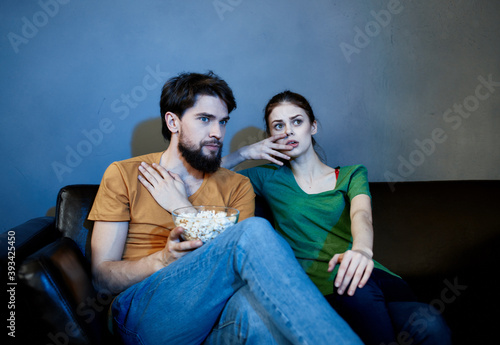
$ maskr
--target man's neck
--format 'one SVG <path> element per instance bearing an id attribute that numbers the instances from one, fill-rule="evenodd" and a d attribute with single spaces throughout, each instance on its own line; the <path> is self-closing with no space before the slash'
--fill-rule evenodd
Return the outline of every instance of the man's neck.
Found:
<path id="1" fill-rule="evenodd" d="M 181 154 L 177 148 L 177 145 L 170 144 L 166 151 L 164 151 L 161 157 L 160 164 L 162 166 L 167 170 L 176 174 L 180 176 L 185 185 L 188 196 L 190 196 L 196 192 L 199 188 L 203 182 L 204 176 L 204 172 L 195 169 L 185 161 Z"/>

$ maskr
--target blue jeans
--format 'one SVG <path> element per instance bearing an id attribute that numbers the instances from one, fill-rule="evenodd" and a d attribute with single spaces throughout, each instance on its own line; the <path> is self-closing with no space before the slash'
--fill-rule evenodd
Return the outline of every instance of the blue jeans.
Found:
<path id="1" fill-rule="evenodd" d="M 353 296 L 333 294 L 325 297 L 336 311 L 345 319 L 366 345 L 393 345 L 401 343 L 416 345 L 446 345 L 451 344 L 451 333 L 444 320 L 437 310 L 431 306 L 423 303 L 419 303 L 407 283 L 403 280 L 379 269 L 374 269 L 368 282 L 362 289 L 358 288 Z"/>
<path id="2" fill-rule="evenodd" d="M 250 218 L 230 228 L 214 240 L 176 261 L 118 295 L 112 306 L 114 322 L 126 344 L 226 344 L 308 344 L 312 345 L 331 344 L 363 344 L 347 324 L 330 306 L 299 265 L 287 243 L 278 235 L 266 220 L 259 218 Z"/>
<path id="3" fill-rule="evenodd" d="M 283 344 L 292 344 L 279 330 L 274 324 L 267 313 L 254 297 L 248 286 L 244 286 L 237 291 L 227 302 L 216 324 L 208 336 L 203 343 L 203 345 L 222 345 L 245 344 L 264 344 L 268 345 Z"/>

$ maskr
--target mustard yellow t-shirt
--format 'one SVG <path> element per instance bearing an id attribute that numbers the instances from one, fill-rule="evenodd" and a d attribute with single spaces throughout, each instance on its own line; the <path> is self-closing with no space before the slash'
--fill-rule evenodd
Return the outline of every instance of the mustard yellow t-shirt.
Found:
<path id="1" fill-rule="evenodd" d="M 112 163 L 105 172 L 88 219 L 95 221 L 129 222 L 129 229 L 123 256 L 124 260 L 137 260 L 164 248 L 171 229 L 175 227 L 170 213 L 162 208 L 154 199 L 149 192 L 138 180 L 138 168 L 141 162 L 152 163 L 159 163 L 163 151 Z M 216 173 L 206 174 L 203 182 L 199 189 L 188 200 L 194 205 L 212 205 L 233 207 L 240 211 L 239 221 L 253 216 L 255 208 L 254 200 L 255 196 L 252 186 L 248 178 L 221 167 Z"/>

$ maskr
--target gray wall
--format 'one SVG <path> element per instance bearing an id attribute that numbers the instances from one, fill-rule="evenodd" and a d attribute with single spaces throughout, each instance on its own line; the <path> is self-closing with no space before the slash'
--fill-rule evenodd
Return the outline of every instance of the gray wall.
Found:
<path id="1" fill-rule="evenodd" d="M 287 88 L 303 94 L 310 100 L 321 124 L 317 138 L 331 165 L 365 164 L 371 181 L 387 181 L 389 187 L 398 188 L 394 181 L 476 179 L 500 179 L 499 131 L 500 127 L 500 2 L 495 0 L 471 1 L 319 0 L 315 1 L 291 0 L 96 1 L 42 0 L 38 1 L 2 1 L 0 6 L 1 58 L 0 138 L 3 161 L 0 177 L 2 194 L 0 209 L 3 230 L 34 217 L 52 213 L 58 189 L 65 185 L 80 183 L 99 183 L 105 169 L 112 161 L 166 148 L 160 134 L 158 101 L 162 82 L 182 71 L 214 71 L 229 82 L 237 96 L 238 106 L 231 119 L 226 139 L 225 153 L 262 138 L 262 108 L 272 95 Z"/>

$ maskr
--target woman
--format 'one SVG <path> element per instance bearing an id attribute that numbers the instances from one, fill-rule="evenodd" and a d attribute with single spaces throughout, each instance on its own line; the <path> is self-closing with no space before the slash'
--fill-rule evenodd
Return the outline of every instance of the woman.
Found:
<path id="1" fill-rule="evenodd" d="M 450 344 L 449 331 L 438 312 L 427 305 L 417 303 L 406 282 L 373 259 L 373 236 L 371 202 L 366 169 L 360 165 L 333 168 L 323 163 L 314 148 L 315 142 L 313 135 L 317 133 L 317 122 L 310 105 L 304 96 L 288 91 L 273 96 L 265 108 L 266 130 L 269 138 L 255 144 L 244 147 L 223 158 L 222 167 L 232 168 L 246 159 L 266 159 L 274 163 L 239 171 L 250 178 L 256 194 L 266 198 L 273 214 L 276 230 L 288 241 L 301 265 L 329 302 L 350 325 L 366 344 L 391 344 L 412 337 L 412 344 Z"/>

